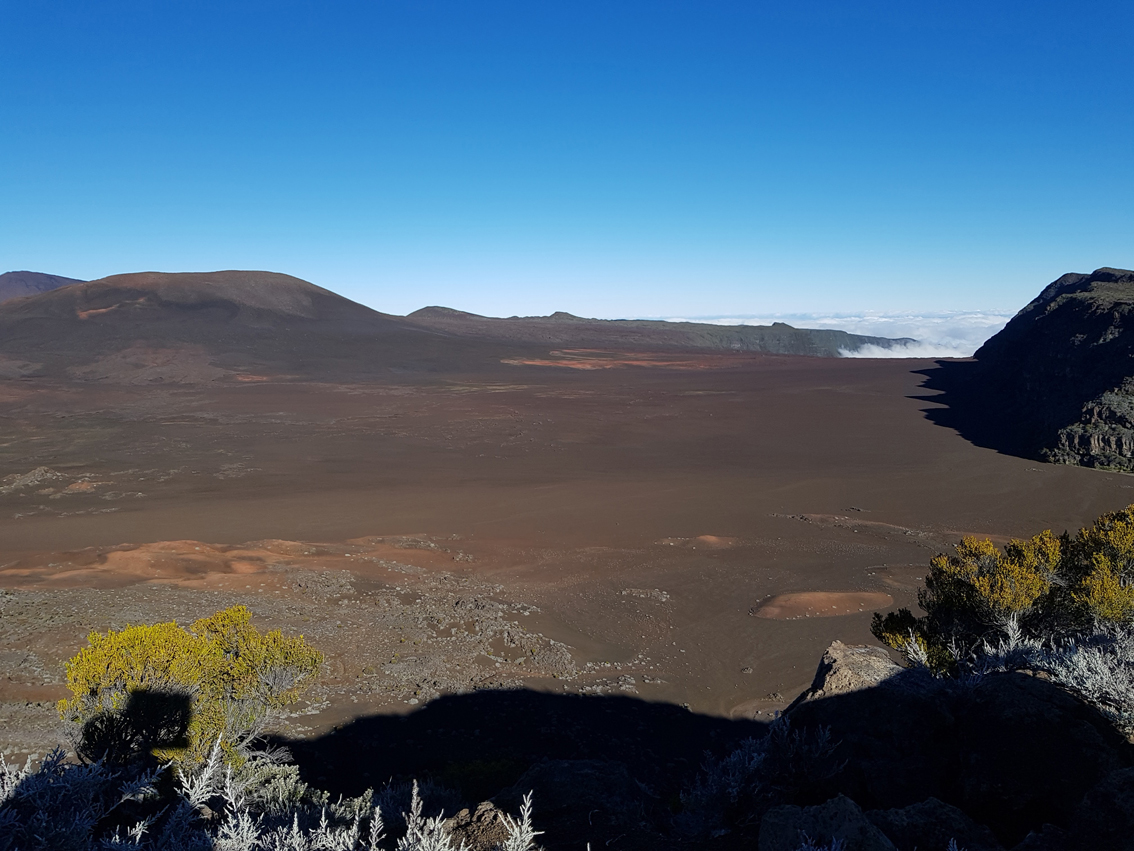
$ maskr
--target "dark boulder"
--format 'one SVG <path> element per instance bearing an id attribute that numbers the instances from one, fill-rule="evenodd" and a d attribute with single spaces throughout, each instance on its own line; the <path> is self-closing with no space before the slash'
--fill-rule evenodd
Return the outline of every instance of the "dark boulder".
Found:
<path id="1" fill-rule="evenodd" d="M 823 804 L 807 807 L 786 805 L 773 808 L 766 813 L 761 823 L 758 842 L 758 851 L 796 851 L 803 841 L 809 840 L 818 845 L 828 844 L 835 840 L 841 841 L 844 851 L 896 851 L 894 844 L 871 822 L 854 801 L 841 795 Z"/>
<path id="2" fill-rule="evenodd" d="M 1128 851 L 1134 847 L 1134 768 L 1127 768 L 1110 774 L 1086 795 L 1076 812 L 1072 821 L 1070 831 L 1073 840 L 1072 847 L 1078 851 Z"/>
<path id="3" fill-rule="evenodd" d="M 1044 824 L 1039 829 L 1032 831 L 1018 844 L 1013 847 L 1010 851 L 1070 851 L 1071 847 L 1068 832 L 1051 824 Z"/>
<path id="4" fill-rule="evenodd" d="M 960 809 L 932 797 L 924 802 L 900 809 L 876 810 L 866 813 L 867 818 L 887 836 L 900 851 L 949 851 L 949 843 L 954 840 L 957 846 L 968 851 L 1003 851 L 1002 847 L 988 828 L 975 822 Z"/>
<path id="5" fill-rule="evenodd" d="M 1126 764 L 1128 747 L 1106 719 L 1090 707 L 1046 681 L 1017 673 L 987 676 L 958 701 L 958 801 L 979 821 L 998 826 L 1003 837 L 1010 841 L 1045 821 L 1066 825 L 1082 797 L 1106 775 Z"/>
<path id="6" fill-rule="evenodd" d="M 508 824 L 505 819 L 506 814 L 497 808 L 490 802 L 483 802 L 474 809 L 462 809 L 444 822 L 444 826 L 451 834 L 458 845 L 462 844 L 470 851 L 493 851 L 502 846 L 509 836 Z"/>
<path id="7" fill-rule="evenodd" d="M 1020 673 L 992 674 L 972 683 L 932 679 L 922 671 L 903 671 L 875 687 L 797 703 L 788 716 L 795 730 L 829 727 L 842 768 L 836 775 L 799 791 L 793 803 L 805 805 L 844 794 L 868 810 L 905 809 L 934 798 L 961 810 L 974 822 L 989 827 L 999 842 L 1010 847 L 1047 822 L 1066 828 L 1084 796 L 1112 772 L 1132 765 L 1131 747 L 1102 714 L 1047 681 Z"/>
<path id="8" fill-rule="evenodd" d="M 532 767 L 511 787 L 494 797 L 494 803 L 506 812 L 518 813 L 524 796 L 531 791 L 535 804 L 533 822 L 538 829 L 543 824 L 552 824 L 556 828 L 540 838 L 540 844 L 549 849 L 584 848 L 588 842 L 594 848 L 601 848 L 619 841 L 619 847 L 640 847 L 662 831 L 664 817 L 658 802 L 630 773 L 624 763 L 600 760 L 547 760 Z"/>

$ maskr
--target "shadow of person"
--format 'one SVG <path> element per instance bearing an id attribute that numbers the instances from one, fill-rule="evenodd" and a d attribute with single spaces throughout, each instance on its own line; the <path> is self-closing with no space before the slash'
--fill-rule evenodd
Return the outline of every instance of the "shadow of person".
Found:
<path id="1" fill-rule="evenodd" d="M 89 763 L 99 761 L 110 767 L 122 766 L 142 760 L 150 760 L 154 750 L 188 747 L 188 730 L 192 717 L 192 697 L 188 692 L 154 689 L 140 689 L 130 693 L 126 705 L 120 710 L 106 710 L 95 715 L 84 723 L 75 749 L 78 756 Z"/>

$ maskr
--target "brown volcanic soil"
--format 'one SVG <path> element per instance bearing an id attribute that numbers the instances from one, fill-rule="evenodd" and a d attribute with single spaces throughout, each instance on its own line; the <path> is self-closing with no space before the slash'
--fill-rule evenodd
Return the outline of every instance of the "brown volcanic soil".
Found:
<path id="1" fill-rule="evenodd" d="M 883 609 L 893 604 L 892 595 L 881 592 L 864 592 L 814 591 L 776 595 L 772 597 L 752 612 L 757 617 L 785 620 L 812 617 L 833 617 Z"/>
<path id="2" fill-rule="evenodd" d="M 251 607 L 260 625 L 304 633 L 328 655 L 327 676 L 288 732 L 320 730 L 359 714 L 411 711 L 436 694 L 518 685 L 552 691 L 629 694 L 723 716 L 765 717 L 809 684 L 819 655 L 832 639 L 865 642 L 873 605 L 912 605 L 929 559 L 966 533 L 1006 538 L 1076 527 L 1134 500 L 1134 480 L 1125 475 L 1032 462 L 976 447 L 926 419 L 921 385 L 930 362 L 632 351 L 550 353 L 549 347 L 453 338 L 407 326 L 292 278 L 258 302 L 255 288 L 235 293 L 129 276 L 62 289 L 0 307 L 0 590 L 0 750 L 41 753 L 57 739 L 50 701 L 63 695 L 61 662 L 76 652 L 89 630 L 174 619 L 184 623 L 239 601 Z M 600 370 L 534 363 L 601 360 Z"/>
<path id="3" fill-rule="evenodd" d="M 354 714 L 407 710 L 434 694 L 519 683 L 554 691 L 623 692 L 721 715 L 769 713 L 809 683 L 817 657 L 831 640 L 867 641 L 871 605 L 910 605 L 929 558 L 966 532 L 1005 537 L 1072 528 L 1131 501 L 1134 480 L 1124 475 L 1038 464 L 980 449 L 926 420 L 918 396 L 923 362 L 746 357 L 726 368 L 690 371 L 628 367 L 595 371 L 504 365 L 469 374 L 414 374 L 356 383 L 279 380 L 174 384 L 24 378 L 0 381 L 0 412 L 6 427 L 0 453 L 0 646 L 0 711 L 7 750 L 42 752 L 56 734 L 47 701 L 62 695 L 60 663 L 80 647 L 88 630 L 171 619 L 185 622 L 234 602 L 247 602 L 263 625 L 303 632 L 329 655 L 328 673 L 309 715 L 293 719 L 292 732 L 324 728 Z M 831 592 L 856 594 L 841 616 L 811 604 Z M 770 598 L 777 598 L 782 619 L 768 618 Z"/>

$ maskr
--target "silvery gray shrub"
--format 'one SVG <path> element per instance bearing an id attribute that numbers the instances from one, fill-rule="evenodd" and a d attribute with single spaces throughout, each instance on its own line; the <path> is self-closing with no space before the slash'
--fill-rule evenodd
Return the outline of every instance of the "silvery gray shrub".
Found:
<path id="1" fill-rule="evenodd" d="M 100 764 L 69 763 L 62 750 L 53 751 L 38 767 L 9 765 L 0 755 L 0 851 L 309 851 L 464 851 L 444 825 L 443 812 L 426 818 L 418 784 L 412 783 L 404 832 L 395 843 L 388 843 L 380 798 L 401 797 L 400 789 L 331 802 L 327 793 L 312 789 L 300 779 L 296 768 L 269 757 L 254 758 L 237 773 L 225 765 L 218 743 L 204 765 L 172 777 L 173 794 L 158 791 L 169 768 L 111 770 Z M 537 834 L 531 822 L 531 795 L 525 796 L 519 817 L 504 816 L 509 835 L 499 851 L 532 851 Z M 130 821 L 130 811 L 146 813 Z"/>
<path id="2" fill-rule="evenodd" d="M 1097 626 L 1081 635 L 1047 641 L 1024 635 L 1014 620 L 1006 625 L 1004 636 L 994 645 L 986 641 L 963 666 L 968 678 L 978 678 L 993 673 L 1024 670 L 1045 672 L 1054 683 L 1075 694 L 1094 707 L 1127 733 L 1134 731 L 1134 627 L 1118 625 Z"/>

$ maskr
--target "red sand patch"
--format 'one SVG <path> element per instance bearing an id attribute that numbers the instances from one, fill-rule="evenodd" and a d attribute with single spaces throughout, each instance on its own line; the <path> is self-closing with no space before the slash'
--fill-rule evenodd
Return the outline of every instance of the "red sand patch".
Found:
<path id="1" fill-rule="evenodd" d="M 104 314 L 117 309 L 122 305 L 116 304 L 110 307 L 85 310 L 80 310 L 76 309 L 76 315 L 81 319 L 88 319 L 92 317 Z"/>
<path id="2" fill-rule="evenodd" d="M 349 569 L 363 576 L 373 564 L 411 560 L 420 567 L 445 566 L 453 561 L 451 553 L 422 536 L 364 537 L 341 545 L 278 540 L 264 540 L 232 546 L 209 544 L 191 539 L 87 549 L 68 553 L 51 553 L 12 562 L 0 569 L 0 588 L 105 588 L 147 584 L 223 588 L 238 580 L 241 585 L 249 574 L 263 574 L 276 567 L 311 570 Z"/>
<path id="3" fill-rule="evenodd" d="M 100 481 L 96 482 L 88 481 L 79 481 L 71 484 L 62 490 L 65 493 L 87 493 L 92 492 L 101 485 L 113 484 L 109 482 Z"/>
<path id="4" fill-rule="evenodd" d="M 787 620 L 816 617 L 829 617 L 853 614 L 885 608 L 893 604 L 893 598 L 888 594 L 880 592 L 802 592 L 777 595 L 761 605 L 753 614 L 758 617 L 770 619 Z"/>

